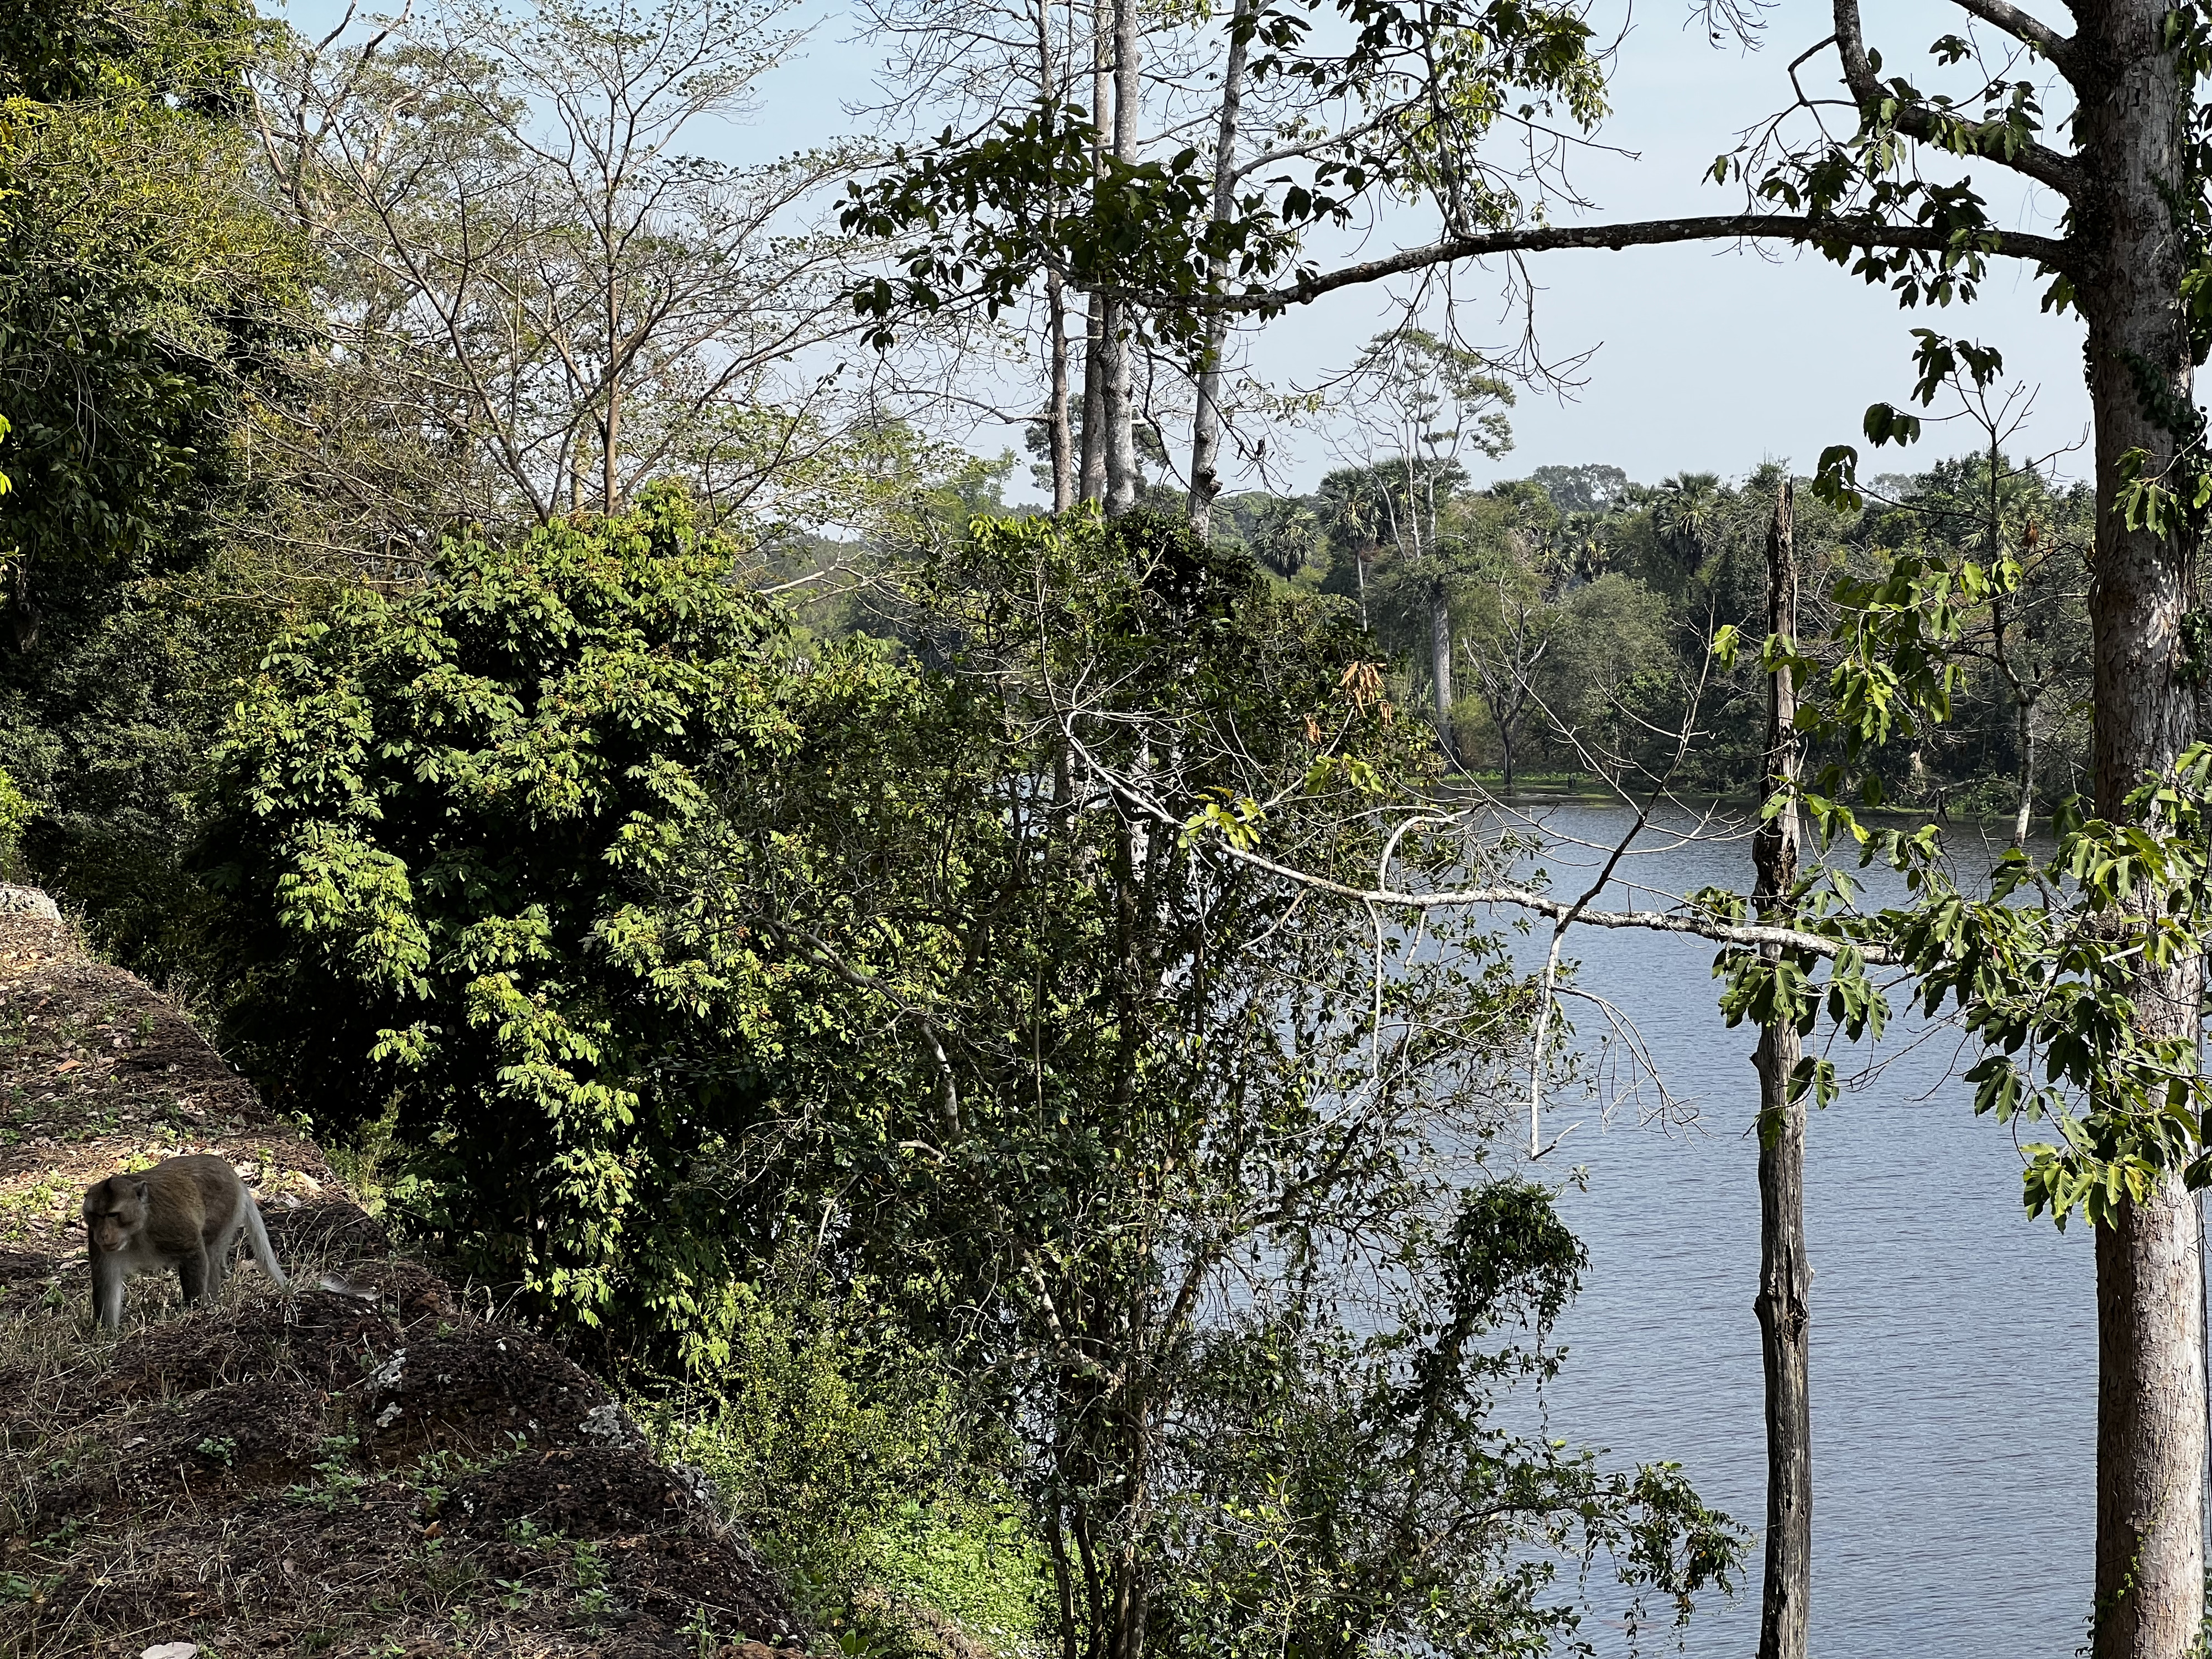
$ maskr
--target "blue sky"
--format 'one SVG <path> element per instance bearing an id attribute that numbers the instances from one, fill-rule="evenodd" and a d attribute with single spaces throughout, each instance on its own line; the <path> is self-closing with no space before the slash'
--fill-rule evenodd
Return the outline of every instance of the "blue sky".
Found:
<path id="1" fill-rule="evenodd" d="M 2080 441 L 2087 422 L 2078 322 L 2042 315 L 2033 270 L 1998 266 L 1977 305 L 1930 315 L 1899 312 L 1888 296 L 1810 254 L 1679 247 L 1548 255 L 1536 262 L 1538 334 L 1555 360 L 1590 351 L 1581 388 L 1567 398 L 1530 389 L 1514 410 L 1515 450 L 1479 476 L 1517 477 L 1542 464 L 1607 461 L 1648 482 L 1692 468 L 1738 476 L 1771 457 L 1808 471 L 1826 444 L 1857 441 L 1861 411 L 1877 398 L 1902 401 L 1911 383 L 1910 329 L 1926 325 L 2000 347 L 2010 376 L 2035 389 L 2035 416 L 2023 438 L 2039 451 Z M 1816 0 L 1781 0 L 1770 9 L 1766 44 L 1756 53 L 1711 46 L 1677 0 L 1637 6 L 1613 76 L 1614 115 L 1601 136 L 1634 158 L 1595 153 L 1577 167 L 1577 179 L 1605 219 L 1734 211 L 1741 190 L 1703 183 L 1704 171 L 1746 125 L 1788 102 L 1787 61 L 1829 32 L 1830 8 Z M 817 0 L 801 13 L 811 29 L 802 52 L 765 80 L 757 115 L 706 145 L 728 159 L 757 158 L 823 143 L 849 130 L 848 106 L 866 102 L 878 59 L 844 6 Z M 1352 357 L 1386 313 L 1381 295 L 1343 294 L 1273 325 L 1255 349 L 1255 368 L 1285 385 L 1316 380 Z M 1869 39 L 1899 68 L 1917 70 L 1935 35 L 1963 27 L 1963 15 L 1926 0 L 1879 0 L 1867 8 Z M 1518 324 L 1501 313 L 1497 282 L 1470 272 L 1459 283 L 1465 334 L 1510 344 Z M 1911 469 L 1968 444 L 1934 426 L 1917 450 L 1869 455 L 1869 471 Z M 1302 487 L 1328 461 L 1328 444 L 1317 434 L 1295 445 L 1286 481 Z M 1996 210 L 2035 216 L 2037 204 L 2007 175 L 1978 179 Z M 327 0 L 301 0 L 272 9 L 307 27 L 337 11 Z M 1019 446 L 1018 432 L 986 426 L 969 436 L 979 451 Z M 1595 21 L 1617 28 L 1627 9 L 1620 0 L 1596 0 Z M 2087 473 L 2085 453 L 2061 459 L 2069 475 Z M 1832 57 L 1807 66 L 1811 79 Z"/>

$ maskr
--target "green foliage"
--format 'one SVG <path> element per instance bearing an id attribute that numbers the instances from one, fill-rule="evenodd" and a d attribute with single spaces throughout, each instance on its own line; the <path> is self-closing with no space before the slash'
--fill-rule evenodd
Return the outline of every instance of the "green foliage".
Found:
<path id="1" fill-rule="evenodd" d="M 20 842 L 24 828 L 39 814 L 39 805 L 25 795 L 9 774 L 0 769 L 0 870 L 12 873 L 21 864 Z"/>
<path id="2" fill-rule="evenodd" d="M 720 1364 L 639 1401 L 641 1424 L 664 1457 L 702 1469 L 748 1534 L 793 1576 L 823 1616 L 848 1613 L 872 1588 L 912 1595 L 958 1619 L 985 1612 L 1012 1618 L 999 1577 L 1012 1583 L 1015 1607 L 1034 1613 L 1034 1565 L 1017 1528 L 1004 1564 L 975 1557 L 1001 1526 L 992 1516 L 988 1486 L 991 1464 L 1004 1450 L 976 1440 L 959 1419 L 957 1384 L 939 1357 L 913 1346 L 856 1285 L 832 1291 L 812 1265 L 786 1257 L 759 1280 L 731 1285 L 709 1315 L 723 1329 Z"/>
<path id="3" fill-rule="evenodd" d="M 1188 1410 L 1200 1427 L 1164 1522 L 1161 1549 L 1172 1567 L 1173 1589 L 1155 1608 L 1155 1636 L 1168 1651 L 1192 1655 L 1350 1655 L 1382 1646 L 1456 1655 L 1544 1654 L 1578 1636 L 1578 1612 L 1542 1599 L 1556 1563 L 1516 1546 L 1481 1518 L 1507 1507 L 1547 1516 L 1545 1540 L 1571 1559 L 1614 1554 L 1638 1604 L 1647 1590 L 1686 1618 L 1699 1589 L 1728 1587 L 1745 1543 L 1740 1528 L 1702 1506 L 1671 1466 L 1607 1474 L 1589 1455 L 1501 1432 L 1489 1418 L 1496 1395 L 1519 1376 L 1554 1374 L 1559 1361 L 1498 1340 L 1513 1324 L 1544 1329 L 1572 1297 L 1584 1255 L 1538 1188 L 1498 1181 L 1468 1189 L 1447 1226 L 1423 1236 L 1399 1263 L 1410 1291 L 1369 1334 L 1355 1335 L 1310 1305 L 1261 1291 L 1252 1310 L 1212 1328 L 1200 1338 Z"/>
<path id="4" fill-rule="evenodd" d="M 1243 1382 L 1255 1352 L 1206 1311 L 1257 1297 L 1323 1367 L 1357 1355 L 1359 1395 L 1297 1406 L 1328 1425 L 1330 1469 L 1315 1468 L 1310 1550 L 1323 1563 L 1308 1625 L 1347 1651 L 1415 1627 L 1441 1636 L 1479 1603 L 1488 1631 L 1555 1629 L 1572 1621 L 1547 1565 L 1571 1533 L 1621 1565 L 1638 1526 L 1678 1554 L 1685 1586 L 1706 1587 L 1733 1557 L 1686 1509 L 1486 1427 L 1490 1382 L 1520 1371 L 1526 1352 L 1478 1339 L 1521 1316 L 1540 1328 L 1570 1288 L 1574 1247 L 1534 1189 L 1462 1185 L 1440 1146 L 1487 1134 L 1518 982 L 1490 942 L 1446 929 L 1468 950 L 1398 967 L 1410 944 L 1357 905 L 1329 906 L 1237 855 L 1264 834 L 1272 853 L 1351 877 L 1372 868 L 1380 844 L 1362 824 L 1362 805 L 1420 775 L 1421 740 L 1384 701 L 1362 635 L 1340 608 L 1281 592 L 1235 552 L 1196 543 L 1176 520 L 980 521 L 919 594 L 914 636 L 976 697 L 956 748 L 939 740 L 868 813 L 808 814 L 842 829 L 839 853 L 760 893 L 729 892 L 744 923 L 808 939 L 878 998 L 890 1036 L 845 1092 L 890 1105 L 881 1123 L 845 1116 L 835 1164 L 848 1183 L 841 1232 L 989 1393 L 983 1408 L 1023 1430 L 1022 1487 L 1046 1540 L 1069 1639 L 1108 1641 L 1123 1595 L 1142 1597 L 1161 1640 L 1199 1642 L 1260 1565 L 1233 1515 L 1267 1461 L 1258 1444 L 1241 1474 L 1223 1464 L 1232 1435 L 1271 1423 L 1269 1401 Z M 1454 1548 L 1395 1571 L 1383 1514 L 1361 1507 L 1388 1491 L 1452 1534 Z M 1345 1264 L 1389 1259 L 1402 1295 L 1371 1349 L 1346 1334 L 1342 1307 L 1369 1296 Z M 864 780 L 886 769 L 848 746 L 839 770 Z M 1449 862 L 1451 850 L 1404 842 L 1401 858 Z M 1510 1486 L 1526 1504 L 1504 1512 L 1480 1500 Z"/>
<path id="5" fill-rule="evenodd" d="M 305 340 L 306 258 L 251 185 L 247 136 L 237 123 L 244 70 L 264 31 L 244 0 L 62 0 L 62 4 L 10 8 L 0 34 L 0 408 L 8 416 L 9 489 L 0 500 L 0 763 L 49 807 L 24 842 L 33 872 L 88 908 L 106 945 L 139 962 L 168 927 L 191 786 L 222 708 L 221 683 L 247 664 L 269 631 L 283 573 L 256 559 L 219 570 L 258 498 L 242 432 L 258 401 L 280 394 L 289 355 Z"/>
<path id="6" fill-rule="evenodd" d="M 960 1650 L 943 1639 L 944 1624 L 996 1654 L 1016 1656 L 1041 1651 L 1049 1630 L 1050 1565 L 1025 1507 L 1001 1492 L 942 1492 L 926 1503 L 909 1498 L 896 1503 L 872 1530 L 873 1596 L 864 1596 L 855 1610 L 860 1628 L 878 1630 L 890 1644 L 945 1659 Z"/>
<path id="7" fill-rule="evenodd" d="M 1811 802 L 1824 836 L 1858 846 L 1863 862 L 1879 857 L 1905 874 L 1912 902 L 1869 915 L 1814 921 L 1813 927 L 1885 952 L 1914 975 L 1913 999 L 1931 1016 L 1950 1006 L 1984 1051 L 1966 1073 L 1978 1113 L 2052 1123 L 2061 1139 L 2025 1146 L 2024 1195 L 2031 1214 L 2050 1213 L 2061 1227 L 2077 1207 L 2100 1225 L 2162 1175 L 2179 1172 L 2192 1188 L 2212 1185 L 2212 1153 L 2205 1151 L 2205 1090 L 2191 1036 L 2162 1035 L 2142 1016 L 2143 1000 L 2170 994 L 2212 935 L 2212 866 L 2207 863 L 2207 799 L 2212 799 L 2212 750 L 2197 744 L 2130 796 L 2117 822 L 2087 817 L 2073 800 L 2057 815 L 2057 846 L 2046 860 L 2009 851 L 1994 871 L 1986 896 L 1963 891 L 1948 872 L 1936 832 L 1870 831 L 1834 803 Z M 1831 970 L 1831 1007 L 1870 1008 L 1877 1033 L 1882 1000 L 1868 982 L 1863 958 L 1855 951 L 1838 957 Z M 1739 960 L 1733 963 L 1737 995 L 1753 994 L 1763 971 Z M 1806 998 L 1796 999 L 1801 1030 L 1810 1027 Z"/>
<path id="8" fill-rule="evenodd" d="M 1588 21 L 1571 7 L 1513 0 L 1454 0 L 1414 8 L 1334 0 L 1334 18 L 1317 29 L 1299 7 L 1242 13 L 1250 81 L 1287 98 L 1303 141 L 1263 173 L 1245 173 L 1225 216 L 1214 211 L 1212 158 L 1189 145 L 1156 159 L 1123 159 L 1102 143 L 1085 109 L 1048 95 L 971 134 L 946 131 L 921 149 L 896 148 L 876 176 L 851 185 L 841 219 L 845 230 L 890 242 L 898 251 L 897 272 L 857 283 L 853 300 L 878 346 L 889 347 L 902 316 L 935 312 L 972 295 L 994 316 L 1019 301 L 1043 269 L 1059 270 L 1079 289 L 1116 284 L 1148 297 L 1139 325 L 1190 349 L 1200 346 L 1205 315 L 1188 301 L 1265 284 L 1294 269 L 1304 235 L 1395 198 L 1430 201 L 1464 231 L 1508 225 L 1521 216 L 1528 170 L 1487 156 L 1485 143 L 1498 130 L 1558 118 L 1587 132 L 1606 112 L 1602 58 Z"/>
<path id="9" fill-rule="evenodd" d="M 775 702 L 775 612 L 728 583 L 732 549 L 698 530 L 681 495 L 660 490 L 629 517 L 580 526 L 558 521 L 506 548 L 467 535 L 447 542 L 425 585 L 401 597 L 356 592 L 278 641 L 240 698 L 222 744 L 207 849 L 234 952 L 234 1030 L 277 1098 L 340 1128 L 374 1119 L 396 1097 L 401 1135 L 418 1152 L 414 1182 L 395 1184 L 392 1200 L 479 1264 L 571 1318 L 601 1321 L 622 1289 L 628 1312 L 680 1322 L 721 1291 L 730 1239 L 703 1225 L 688 1173 L 751 1119 L 777 1042 L 772 988 L 749 944 L 661 913 L 654 899 L 712 805 L 708 769 L 775 757 L 796 734 Z"/>

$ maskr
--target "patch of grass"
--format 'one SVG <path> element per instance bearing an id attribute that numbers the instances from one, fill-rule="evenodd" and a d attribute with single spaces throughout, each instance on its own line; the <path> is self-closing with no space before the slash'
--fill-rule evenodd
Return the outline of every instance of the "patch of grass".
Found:
<path id="1" fill-rule="evenodd" d="M 398 1139 L 399 1101 L 396 1094 L 380 1118 L 362 1126 L 348 1140 L 325 1147 L 325 1155 L 333 1171 L 368 1214 L 380 1218 L 386 1214 L 390 1183 L 385 1177 L 388 1167 L 400 1158 L 404 1151 Z"/>
<path id="2" fill-rule="evenodd" d="M 314 1482 L 295 1484 L 285 1489 L 284 1496 L 289 1500 L 329 1513 L 345 1508 L 359 1508 L 373 1479 L 356 1467 L 354 1459 L 359 1446 L 358 1436 L 342 1434 L 325 1437 L 321 1458 L 312 1466 L 319 1479 Z"/>
<path id="3" fill-rule="evenodd" d="M 1024 1510 L 1009 1498 L 969 1498 L 929 1504 L 908 1502 L 874 1531 L 869 1541 L 878 1584 L 894 1606 L 927 1608 L 951 1620 L 962 1632 L 1000 1655 L 1033 1652 L 1042 1642 L 1050 1582 L 1047 1554 Z"/>
<path id="4" fill-rule="evenodd" d="M 194 1449 L 197 1454 L 210 1462 L 219 1462 L 227 1468 L 234 1466 L 237 1443 L 234 1437 L 224 1436 L 203 1438 Z"/>
<path id="5" fill-rule="evenodd" d="M 31 1240 L 33 1221 L 52 1221 L 58 1213 L 66 1219 L 67 1199 L 71 1188 L 65 1180 L 52 1179 L 23 1188 L 14 1194 L 0 1194 L 0 1242 L 20 1244 Z"/>
<path id="6" fill-rule="evenodd" d="M 633 1411 L 665 1459 L 702 1469 L 731 1512 L 769 1557 L 784 1569 L 814 1618 L 858 1659 L 950 1659 L 982 1647 L 1006 1659 L 1042 1650 L 1046 1555 L 1020 1504 L 1003 1489 L 987 1438 L 961 1415 L 949 1378 L 932 1356 L 889 1334 L 861 1309 L 771 1282 L 739 1296 L 726 1323 L 729 1362 L 717 1370 L 717 1388 L 632 1401 Z"/>

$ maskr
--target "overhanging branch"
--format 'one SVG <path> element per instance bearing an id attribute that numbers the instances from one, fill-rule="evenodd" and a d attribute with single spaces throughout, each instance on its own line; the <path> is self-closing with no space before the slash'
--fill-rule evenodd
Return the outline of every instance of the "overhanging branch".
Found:
<path id="1" fill-rule="evenodd" d="M 1332 292 L 1443 264 L 1500 254 L 1583 249 L 1613 251 L 1693 241 L 1776 240 L 1828 249 L 1893 249 L 1972 252 L 2033 260 L 2052 271 L 2069 269 L 2075 250 L 2067 240 L 2008 230 L 1984 230 L 1966 237 L 1936 227 L 1859 225 L 1831 218 L 1750 213 L 1589 226 L 1535 227 L 1451 238 L 1325 272 L 1316 272 L 1284 287 L 1213 296 L 1161 295 L 1127 289 L 1100 289 L 1148 305 L 1197 312 L 1277 313 Z"/>
<path id="2" fill-rule="evenodd" d="M 1206 844 L 1232 860 L 1267 872 L 1297 886 L 1369 904 L 1403 910 L 1445 910 L 1497 907 L 1516 908 L 1571 925 L 1687 935 L 1733 945 L 1800 951 L 1830 959 L 1853 950 L 1869 964 L 1893 965 L 1899 959 L 1885 946 L 1770 924 L 1732 922 L 1719 917 L 1688 913 L 1634 910 L 1605 911 L 1585 908 L 1584 903 L 1510 884 L 1449 889 L 1425 892 L 1384 888 L 1364 888 L 1287 865 L 1218 836 L 1208 837 Z M 1060 728 L 1073 748 L 1128 809 L 1180 834 L 1187 828 L 1179 817 L 1099 761 L 1075 735 L 1063 714 Z"/>
<path id="3" fill-rule="evenodd" d="M 1688 935 L 1723 944 L 1748 947 L 1771 946 L 1832 958 L 1854 949 L 1869 964 L 1890 965 L 1899 960 L 1885 947 L 1775 925 L 1731 922 L 1696 914 L 1643 910 L 1608 911 L 1578 907 L 1576 902 L 1512 884 L 1450 889 L 1431 892 L 1361 888 L 1289 866 L 1217 837 L 1208 842 L 1224 855 L 1297 883 L 1343 897 L 1401 909 L 1443 909 L 1501 907 L 1521 909 L 1571 925 Z"/>

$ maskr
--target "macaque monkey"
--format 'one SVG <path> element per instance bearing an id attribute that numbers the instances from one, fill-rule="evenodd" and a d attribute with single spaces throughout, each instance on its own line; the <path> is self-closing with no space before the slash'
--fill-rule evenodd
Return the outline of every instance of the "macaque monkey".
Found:
<path id="1" fill-rule="evenodd" d="M 258 1206 L 231 1164 L 221 1156 L 200 1154 L 171 1158 L 140 1173 L 118 1173 L 89 1188 L 83 1200 L 95 1318 L 112 1330 L 121 1328 L 125 1278 L 175 1268 L 188 1306 L 222 1291 L 241 1232 L 262 1268 L 279 1287 L 287 1283 L 271 1249 Z"/>

